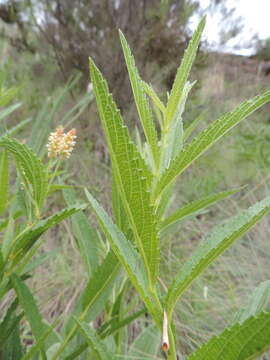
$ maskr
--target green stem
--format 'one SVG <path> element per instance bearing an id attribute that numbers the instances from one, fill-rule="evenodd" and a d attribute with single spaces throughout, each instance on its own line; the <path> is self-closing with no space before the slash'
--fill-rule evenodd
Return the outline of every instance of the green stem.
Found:
<path id="1" fill-rule="evenodd" d="M 177 356 L 175 340 L 175 336 L 172 329 L 172 326 L 170 325 L 168 330 L 169 340 L 169 344 L 170 346 L 168 355 L 167 360 L 177 360 Z"/>

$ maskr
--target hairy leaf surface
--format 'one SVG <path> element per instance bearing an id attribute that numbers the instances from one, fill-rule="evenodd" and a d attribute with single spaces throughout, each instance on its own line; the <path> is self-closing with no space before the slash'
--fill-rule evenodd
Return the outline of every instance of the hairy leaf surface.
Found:
<path id="1" fill-rule="evenodd" d="M 136 289 L 145 303 L 149 311 L 159 324 L 160 320 L 160 309 L 157 309 L 149 293 L 149 282 L 147 276 L 147 272 L 143 262 L 142 263 L 141 257 L 134 248 L 131 242 L 126 239 L 124 235 L 113 222 L 101 206 L 97 202 L 87 190 L 86 192 L 87 197 L 98 219 L 103 231 L 110 243 L 113 250 L 126 271 L 133 285 Z"/>
<path id="2" fill-rule="evenodd" d="M 237 323 L 231 327 L 223 331 L 220 335 L 212 337 L 211 339 L 194 353 L 188 356 L 187 360 L 215 360 L 219 359 L 226 360 L 248 360 L 255 359 L 264 352 L 270 349 L 270 312 L 262 312 L 256 317 L 251 317 L 241 324 Z"/>
<path id="3" fill-rule="evenodd" d="M 159 158 L 159 153 L 157 132 L 155 127 L 152 112 L 148 100 L 144 91 L 143 81 L 141 79 L 135 64 L 135 61 L 128 44 L 122 32 L 120 30 L 120 38 L 128 71 L 131 84 L 135 101 L 139 115 L 141 123 L 143 127 L 146 138 L 147 141 L 151 150 L 153 161 L 155 168 L 158 168 Z"/>
<path id="4" fill-rule="evenodd" d="M 33 199 L 40 208 L 42 206 L 48 191 L 48 176 L 46 167 L 42 164 L 38 157 L 34 154 L 32 150 L 25 145 L 20 143 L 16 140 L 12 138 L 6 136 L 0 138 L 0 147 L 3 147 L 7 150 L 12 153 L 14 157 L 19 170 L 26 184 L 31 184 L 33 193 Z"/>
<path id="5" fill-rule="evenodd" d="M 187 217 L 198 212 L 198 211 L 203 209 L 209 206 L 214 204 L 219 201 L 224 199 L 229 196 L 234 194 L 240 190 L 238 189 L 232 189 L 234 190 L 230 190 L 214 194 L 212 194 L 198 200 L 196 200 L 182 207 L 177 210 L 172 214 L 165 219 L 164 220 L 161 225 L 161 231 L 166 231 L 168 228 L 186 217 Z"/>
<path id="6" fill-rule="evenodd" d="M 63 220 L 75 213 L 84 209 L 86 207 L 83 205 L 79 205 L 67 208 L 66 208 L 51 216 L 46 219 L 40 221 L 35 225 L 27 228 L 15 238 L 13 245 L 8 253 L 12 255 L 11 256 L 13 264 L 18 263 L 29 249 L 33 246 L 37 239 L 46 231 Z"/>
<path id="7" fill-rule="evenodd" d="M 112 161 L 115 178 L 128 218 L 136 243 L 145 263 L 150 280 L 154 283 L 157 277 L 159 262 L 159 240 L 156 225 L 156 219 L 154 209 L 150 204 L 150 194 L 148 190 L 150 181 L 152 176 L 147 168 L 136 147 L 131 140 L 127 129 L 124 125 L 120 114 L 111 96 L 108 91 L 108 87 L 101 74 L 92 61 L 90 61 L 90 70 L 99 111 L 109 148 Z"/>
<path id="8" fill-rule="evenodd" d="M 202 272 L 224 251 L 238 238 L 244 234 L 262 218 L 266 214 L 270 211 L 270 197 L 268 197 L 259 202 L 223 223 L 214 227 L 212 231 L 203 239 L 188 261 L 184 265 L 177 274 L 172 284 L 169 288 L 166 302 L 168 311 L 172 311 L 173 308 L 178 298 L 190 285 L 198 275 Z"/>
<path id="9" fill-rule="evenodd" d="M 196 30 L 193 35 L 188 47 L 185 51 L 183 59 L 180 66 L 177 71 L 173 86 L 168 100 L 165 116 L 165 124 L 169 124 L 174 117 L 180 102 L 183 95 L 183 91 L 189 75 L 193 62 L 194 62 L 197 51 L 203 30 L 205 26 L 206 18 L 204 17 L 200 22 Z"/>
<path id="10" fill-rule="evenodd" d="M 179 175 L 195 160 L 209 148 L 213 144 L 241 121 L 251 114 L 266 103 L 270 101 L 270 91 L 266 91 L 265 93 L 242 103 L 234 110 L 224 115 L 209 126 L 196 137 L 192 142 L 185 146 L 176 158 L 172 161 L 167 169 L 163 173 L 155 189 L 155 198 L 158 198 L 166 186 L 175 180 L 175 178 Z"/>

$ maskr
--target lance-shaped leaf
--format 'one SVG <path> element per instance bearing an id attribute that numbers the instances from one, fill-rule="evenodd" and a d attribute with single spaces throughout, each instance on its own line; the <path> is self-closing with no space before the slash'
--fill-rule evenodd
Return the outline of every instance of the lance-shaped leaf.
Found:
<path id="1" fill-rule="evenodd" d="M 12 273 L 11 278 L 12 284 L 14 288 L 20 304 L 24 311 L 27 319 L 30 325 L 34 336 L 37 342 L 42 337 L 45 331 L 45 326 L 42 321 L 42 318 L 34 298 L 29 289 L 20 278 L 16 275 Z M 46 359 L 44 345 L 40 348 L 42 359 Z"/>
<path id="2" fill-rule="evenodd" d="M 100 72 L 96 67 L 92 61 L 90 61 L 90 68 L 92 81 L 102 123 L 108 144 L 117 187 L 119 191 L 137 246 L 143 258 L 150 280 L 154 283 L 157 277 L 159 262 L 159 240 L 156 225 L 156 219 L 154 209 L 150 204 L 150 194 L 148 190 L 151 177 L 150 173 L 133 142 L 131 140 L 127 129 L 124 125 L 120 114 L 113 100 L 111 95 L 108 91 L 108 87 Z"/>
<path id="3" fill-rule="evenodd" d="M 166 301 L 166 307 L 170 313 L 171 313 L 178 298 L 190 285 L 199 274 L 203 271 L 223 252 L 238 238 L 246 233 L 253 226 L 266 214 L 270 211 L 270 197 L 268 197 L 259 202 L 223 223 L 214 227 L 212 231 L 203 239 L 191 257 L 180 270 L 169 288 Z"/>
<path id="4" fill-rule="evenodd" d="M 169 124 L 174 118 L 178 108 L 180 102 L 183 95 L 183 91 L 189 75 L 191 68 L 196 56 L 197 51 L 206 20 L 206 17 L 203 17 L 193 35 L 188 47 L 185 51 L 183 59 L 180 66 L 177 71 L 173 86 L 168 100 L 165 116 L 165 124 Z"/>
<path id="5" fill-rule="evenodd" d="M 6 208 L 8 200 L 8 189 L 9 185 L 8 166 L 8 154 L 6 150 L 5 149 L 1 155 L 0 164 L 0 214 L 4 212 Z"/>
<path id="6" fill-rule="evenodd" d="M 98 236 L 95 230 L 91 226 L 85 214 L 81 211 L 71 216 L 72 228 L 75 236 L 77 240 L 81 255 L 84 261 L 88 275 L 92 274 L 97 267 L 98 263 L 98 242 L 99 244 Z M 68 206 L 72 206 L 76 201 L 76 195 L 73 189 L 65 189 L 63 192 L 65 200 Z"/>
<path id="7" fill-rule="evenodd" d="M 154 105 L 160 110 L 162 114 L 164 114 L 166 110 L 166 108 L 163 103 L 158 96 L 152 86 L 143 81 L 143 85 L 145 92 L 151 99 Z"/>
<path id="8" fill-rule="evenodd" d="M 73 312 L 70 318 L 68 318 L 63 327 L 63 333 L 67 334 L 68 332 L 74 324 L 73 316 L 79 317 L 82 320 L 89 322 L 93 321 L 100 313 L 104 308 L 110 296 L 121 267 L 121 265 L 112 250 L 106 256 L 102 263 L 98 267 L 89 279 L 87 284 L 80 296 Z"/>
<path id="9" fill-rule="evenodd" d="M 19 108 L 22 104 L 21 103 L 17 103 L 13 105 L 11 105 L 5 109 L 1 111 L 0 112 L 0 121 L 4 119 L 8 116 L 13 112 Z M 0 101 L 1 103 L 1 99 Z"/>
<path id="10" fill-rule="evenodd" d="M 113 353 L 109 351 L 109 350 L 106 345 L 99 337 L 96 333 L 87 323 L 83 322 L 80 321 L 76 319 L 77 322 L 80 330 L 82 334 L 85 338 L 86 339 L 89 346 L 92 350 L 95 357 L 94 358 L 98 360 L 111 360 L 115 359 L 115 357 Z"/>
<path id="11" fill-rule="evenodd" d="M 247 319 L 252 316 L 256 316 L 259 312 L 263 311 L 269 301 L 270 295 L 270 280 L 261 283 L 252 293 L 246 306 L 241 309 L 237 314 L 233 322 L 237 322 L 241 323 L 245 321 Z"/>
<path id="12" fill-rule="evenodd" d="M 215 360 L 219 359 L 226 360 L 246 360 L 257 359 L 261 354 L 270 349 L 270 312 L 262 312 L 256 317 L 250 317 L 242 323 L 237 323 L 231 327 L 223 331 L 220 335 L 212 337 L 208 342 L 201 347 L 194 353 L 188 356 L 187 360 Z"/>
<path id="13" fill-rule="evenodd" d="M 148 100 L 144 91 L 144 85 L 141 79 L 135 64 L 135 61 L 128 44 L 122 32 L 120 30 L 119 33 L 122 46 L 131 84 L 132 89 L 135 101 L 139 115 L 146 139 L 149 145 L 151 151 L 154 168 L 158 169 L 159 160 L 159 156 L 158 139 L 156 130 L 151 109 Z"/>
<path id="14" fill-rule="evenodd" d="M 182 115 L 184 111 L 185 105 L 189 92 L 194 84 L 187 82 L 182 91 L 183 92 L 176 110 L 174 116 L 169 125 L 167 125 L 162 133 L 162 139 L 160 167 L 161 173 L 168 167 L 171 161 L 178 155 L 181 150 L 183 146 L 183 134 L 184 136 Z"/>
<path id="15" fill-rule="evenodd" d="M 151 297 L 149 290 L 150 287 L 146 269 L 139 253 L 134 248 L 132 243 L 126 239 L 124 235 L 114 223 L 101 206 L 97 202 L 87 190 L 86 191 L 87 197 L 96 215 L 101 227 L 118 259 L 126 271 L 129 277 L 131 282 L 140 295 L 151 314 L 159 325 L 162 314 L 162 309 L 159 309 Z"/>
<path id="16" fill-rule="evenodd" d="M 182 207 L 177 210 L 172 214 L 162 221 L 161 226 L 161 232 L 165 232 L 172 226 L 176 224 L 181 220 L 191 215 L 196 213 L 201 210 L 209 206 L 214 204 L 219 201 L 224 199 L 229 196 L 234 194 L 240 190 L 241 189 L 232 189 L 234 190 L 230 190 L 214 194 L 209 195 L 198 200 L 192 202 Z"/>
<path id="17" fill-rule="evenodd" d="M 46 219 L 40 221 L 36 224 L 27 228 L 16 237 L 9 250 L 9 255 L 12 260 L 11 266 L 16 265 L 20 261 L 21 261 L 23 257 L 27 252 L 35 243 L 42 234 L 52 227 L 59 223 L 63 220 L 75 213 L 84 209 L 85 209 L 85 205 L 79 205 L 77 206 L 70 207 L 62 210 L 51 216 Z"/>
<path id="18" fill-rule="evenodd" d="M 6 136 L 0 138 L 0 146 L 12 153 L 15 159 L 17 165 L 23 179 L 24 179 L 26 186 L 31 183 L 33 195 L 32 196 L 38 207 L 41 207 L 44 201 L 47 194 L 48 188 L 48 176 L 46 167 L 41 162 L 38 157 L 34 154 L 32 150 L 25 145 L 20 143 L 15 139 Z"/>
<path id="19" fill-rule="evenodd" d="M 195 160 L 209 148 L 213 144 L 241 121 L 251 114 L 266 103 L 270 101 L 270 91 L 266 91 L 265 93 L 242 103 L 234 110 L 224 115 L 220 118 L 210 125 L 195 138 L 194 138 L 192 142 L 185 146 L 176 158 L 172 161 L 167 169 L 163 173 L 158 183 L 154 192 L 154 198 L 159 198 L 162 191 Z"/>

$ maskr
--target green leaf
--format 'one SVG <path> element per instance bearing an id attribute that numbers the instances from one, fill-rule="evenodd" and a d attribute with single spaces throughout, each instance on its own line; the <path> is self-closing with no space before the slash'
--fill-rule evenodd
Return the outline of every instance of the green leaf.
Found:
<path id="1" fill-rule="evenodd" d="M 16 322 L 14 327 L 3 348 L 0 348 L 0 358 L 4 360 L 21 360 L 23 355 L 23 351 L 21 343 L 20 334 L 20 327 L 18 322 Z M 19 321 L 18 317 L 17 318 Z"/>
<path id="2" fill-rule="evenodd" d="M 77 318 L 76 320 L 79 326 L 81 332 L 86 339 L 90 347 L 95 355 L 95 359 L 104 360 L 112 360 L 115 358 L 113 354 L 107 348 L 105 344 L 88 324 L 84 322 L 80 322 Z"/>
<path id="3" fill-rule="evenodd" d="M 36 343 L 35 345 L 31 346 L 31 348 L 29 350 L 20 360 L 28 360 L 33 359 L 35 354 L 40 351 L 43 346 L 44 343 L 50 335 L 52 335 L 54 331 L 54 329 L 59 323 L 60 319 L 57 319 L 52 325 L 48 325 L 44 324 L 45 326 L 45 330 L 43 334 Z"/>
<path id="4" fill-rule="evenodd" d="M 188 356 L 187 360 L 204 360 L 202 359 L 213 360 L 221 359 L 224 360 L 248 360 L 255 359 L 264 352 L 270 349 L 270 312 L 262 312 L 256 317 L 250 317 L 241 324 L 237 323 L 231 327 L 224 330 L 220 335 L 212 337 L 208 342 L 201 347 L 194 353 Z"/>
<path id="5" fill-rule="evenodd" d="M 209 206 L 214 204 L 219 201 L 225 199 L 225 198 L 234 194 L 240 190 L 241 189 L 232 189 L 234 190 L 230 190 L 209 195 L 198 200 L 192 202 L 182 207 L 175 211 L 172 215 L 168 216 L 165 220 L 162 221 L 161 226 L 161 230 L 162 232 L 166 232 L 171 226 L 176 224 L 181 220 L 182 220 L 187 217 L 198 212 L 198 211 L 203 209 Z"/>
<path id="6" fill-rule="evenodd" d="M 3 110 L 1 111 L 0 112 L 0 121 L 4 119 L 8 116 L 13 112 L 18 109 L 21 105 L 21 103 L 17 103 L 13 105 L 11 105 Z"/>
<path id="7" fill-rule="evenodd" d="M 4 317 L 0 324 L 0 352 L 1 354 L 1 349 L 5 347 L 5 343 L 14 330 L 15 328 L 19 323 L 23 315 L 23 313 L 19 314 L 17 317 L 16 312 L 16 311 L 18 304 L 18 299 L 15 299 L 10 305 L 8 308 Z"/>
<path id="8" fill-rule="evenodd" d="M 148 85 L 146 82 L 142 81 L 143 86 L 146 94 L 151 98 L 155 106 L 160 110 L 162 114 L 164 114 L 166 110 L 166 108 L 163 103 L 159 98 L 158 96 L 152 87 L 153 86 Z"/>
<path id="9" fill-rule="evenodd" d="M 255 316 L 260 312 L 264 310 L 264 308 L 268 302 L 270 297 L 270 280 L 261 283 L 252 293 L 250 297 L 247 305 L 239 311 L 234 321 L 237 322 L 241 323 L 248 319 L 249 317 L 254 316 Z"/>
<path id="10" fill-rule="evenodd" d="M 165 117 L 165 125 L 169 124 L 174 118 L 178 108 L 179 104 L 183 95 L 183 91 L 189 75 L 191 68 L 196 56 L 197 51 L 203 30 L 205 26 L 206 18 L 207 17 L 203 17 L 194 33 L 192 38 L 189 44 L 187 49 L 185 51 L 183 59 L 180 66 L 177 71 L 173 86 L 168 100 Z"/>
<path id="11" fill-rule="evenodd" d="M 7 257 L 13 242 L 14 238 L 14 231 L 15 229 L 14 224 L 14 220 L 11 216 L 8 221 L 8 225 L 5 231 L 3 238 L 2 246 L 1 248 L 4 261 L 5 261 Z"/>
<path id="12" fill-rule="evenodd" d="M 84 209 L 86 205 L 80 205 L 71 207 L 62 210 L 51 216 L 46 219 L 40 221 L 36 224 L 34 226 L 30 226 L 23 230 L 15 239 L 9 252 L 9 255 L 12 260 L 12 266 L 16 265 L 20 261 L 21 261 L 23 257 L 27 252 L 35 243 L 42 234 L 49 229 L 75 213 Z"/>
<path id="13" fill-rule="evenodd" d="M 1 83 L 0 87 L 1 87 L 0 93 L 1 91 L 0 98 L 0 106 L 2 107 L 7 106 L 16 95 L 18 92 L 19 88 L 13 87 L 11 87 L 7 89 L 3 89 Z M 18 105 L 20 104 L 16 104 L 14 105 Z"/>
<path id="14" fill-rule="evenodd" d="M 12 273 L 11 278 L 12 283 L 17 295 L 19 302 L 25 313 L 25 315 L 31 327 L 31 329 L 37 342 L 43 336 L 45 329 L 42 319 L 41 314 L 40 314 L 36 303 L 29 289 L 21 279 L 16 275 Z M 44 348 L 44 346 L 41 346 L 40 350 L 43 358 L 46 359 Z"/>
<path id="15" fill-rule="evenodd" d="M 128 353 L 128 358 L 135 360 L 143 360 L 141 359 L 148 360 L 155 359 L 157 354 L 160 347 L 161 338 L 161 334 L 159 330 L 154 326 L 149 326 L 144 329 L 137 337 L 132 344 Z"/>
<path id="16" fill-rule="evenodd" d="M 182 115 L 184 111 L 186 101 L 189 93 L 194 84 L 194 83 L 190 84 L 188 81 L 183 89 L 183 93 L 181 97 L 173 118 L 167 126 L 166 124 L 164 130 L 162 133 L 161 159 L 160 172 L 162 173 L 169 165 L 172 160 L 178 155 L 181 150 L 183 146 L 183 134 L 184 136 Z"/>
<path id="17" fill-rule="evenodd" d="M 113 321 L 115 320 L 114 318 L 109 321 L 103 325 L 102 326 L 102 330 L 100 331 L 99 332 L 101 338 L 104 338 L 116 333 L 122 328 L 133 322 L 136 319 L 146 312 L 148 310 L 145 308 L 142 309 L 136 312 L 131 315 L 124 318 L 118 321 Z"/>
<path id="18" fill-rule="evenodd" d="M 100 313 L 104 308 L 106 303 L 109 299 L 119 272 L 120 268 L 120 264 L 114 253 L 111 250 L 90 278 L 87 284 L 80 297 L 79 301 L 79 305 L 75 313 L 77 315 L 81 314 L 87 311 L 87 315 L 86 318 L 88 322 L 93 321 Z"/>
<path id="19" fill-rule="evenodd" d="M 122 32 L 119 30 L 120 39 L 122 46 L 131 84 L 132 89 L 135 101 L 139 115 L 146 139 L 151 151 L 154 169 L 158 169 L 159 163 L 159 156 L 158 139 L 156 130 L 151 109 L 144 91 L 144 86 L 137 69 L 135 63 L 135 61 L 128 44 Z"/>
<path id="20" fill-rule="evenodd" d="M 71 216 L 72 228 L 74 234 L 78 242 L 78 244 L 82 258 L 84 262 L 89 276 L 97 267 L 98 263 L 98 256 L 99 240 L 96 232 L 91 226 L 87 218 L 84 213 L 81 211 Z M 76 201 L 76 197 L 75 193 L 73 189 L 65 189 L 63 192 L 65 200 L 68 206 L 72 206 Z"/>
<path id="21" fill-rule="evenodd" d="M 241 121 L 251 114 L 270 100 L 270 91 L 266 91 L 265 93 L 242 103 L 234 110 L 224 115 L 220 118 L 210 125 L 195 138 L 194 138 L 192 142 L 185 146 L 176 158 L 172 161 L 167 169 L 163 173 L 158 183 L 154 192 L 154 198 L 158 199 L 163 190 L 195 160 L 209 148 L 213 144 Z"/>
<path id="22" fill-rule="evenodd" d="M 162 317 L 162 314 L 151 298 L 149 292 L 149 284 L 146 270 L 140 256 L 131 243 L 126 239 L 124 235 L 112 221 L 108 215 L 87 190 L 86 192 L 87 197 L 97 217 L 103 231 L 110 243 L 113 250 L 129 276 L 131 282 L 138 292 L 145 303 L 149 311 L 159 324 Z"/>
<path id="23" fill-rule="evenodd" d="M 22 121 L 21 121 L 16 125 L 7 130 L 3 135 L 6 136 L 12 136 L 22 129 L 23 127 L 27 125 L 34 120 L 31 118 L 27 118 L 29 119 L 26 119 Z"/>
<path id="24" fill-rule="evenodd" d="M 32 150 L 25 145 L 20 143 L 16 140 L 12 138 L 6 136 L 0 138 L 0 147 L 4 147 L 5 149 L 12 153 L 14 157 L 19 170 L 23 179 L 24 179 L 26 187 L 31 183 L 33 194 L 33 199 L 39 208 L 42 206 L 46 197 L 48 189 L 48 176 L 46 167 L 41 162 L 37 156 L 32 152 Z"/>
<path id="25" fill-rule="evenodd" d="M 4 150 L 1 157 L 0 164 L 0 214 L 2 214 L 6 209 L 6 208 L 8 201 L 9 180 L 8 167 L 8 154 L 6 150 Z"/>
<path id="26" fill-rule="evenodd" d="M 159 260 L 160 254 L 158 233 L 156 226 L 156 218 L 154 209 L 150 204 L 150 194 L 148 190 L 152 176 L 147 168 L 136 147 L 132 142 L 128 133 L 127 129 L 124 125 L 119 112 L 108 91 L 108 87 L 101 74 L 92 61 L 90 61 L 90 69 L 96 98 L 101 119 L 109 147 L 115 178 L 120 195 L 138 248 L 142 256 L 151 282 L 155 283 L 158 274 Z"/>
<path id="27" fill-rule="evenodd" d="M 77 325 L 74 326 L 74 316 L 79 318 L 82 321 L 90 322 L 96 319 L 97 317 L 104 308 L 110 297 L 116 280 L 119 274 L 120 264 L 113 251 L 110 251 L 103 261 L 89 279 L 85 288 L 81 294 L 73 312 L 70 318 L 67 319 L 63 327 L 62 332 L 67 335 L 64 342 L 62 345 L 62 350 L 68 345 L 70 341 L 75 335 L 77 331 Z"/>
<path id="28" fill-rule="evenodd" d="M 235 216 L 230 218 L 225 222 L 214 227 L 210 233 L 206 235 L 192 255 L 190 259 L 185 263 L 176 276 L 175 279 L 169 288 L 166 301 L 166 308 L 168 309 L 168 313 L 172 312 L 174 306 L 178 298 L 191 284 L 198 275 L 202 272 L 223 252 L 237 239 L 243 235 L 255 225 L 263 216 L 269 212 L 270 208 L 270 197 L 268 197 Z"/>

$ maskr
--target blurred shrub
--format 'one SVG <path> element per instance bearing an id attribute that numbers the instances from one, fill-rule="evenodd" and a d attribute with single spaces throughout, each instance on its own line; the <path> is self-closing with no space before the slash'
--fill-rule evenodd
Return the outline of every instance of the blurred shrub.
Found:
<path id="1" fill-rule="evenodd" d="M 103 68 L 104 72 L 110 83 L 114 84 L 114 93 L 121 106 L 129 101 L 130 95 L 124 63 L 118 41 L 118 28 L 124 32 L 132 46 L 136 51 L 138 67 L 146 72 L 151 68 L 159 69 L 175 62 L 173 66 L 167 69 L 165 82 L 170 87 L 181 52 L 186 45 L 189 38 L 187 27 L 187 22 L 198 6 L 198 2 L 190 0 L 69 0 L 38 1 L 32 0 L 25 1 L 10 0 L 0 5 L 0 18 L 7 24 L 16 24 L 18 29 L 18 35 L 16 39 L 8 37 L 6 31 L 5 36 L 9 38 L 11 43 L 20 50 L 27 50 L 32 53 L 41 52 L 54 57 L 66 80 L 74 69 L 84 73 L 83 81 L 88 82 L 88 56 L 91 55 L 99 66 Z M 123 92 L 123 87 L 128 90 Z"/>

